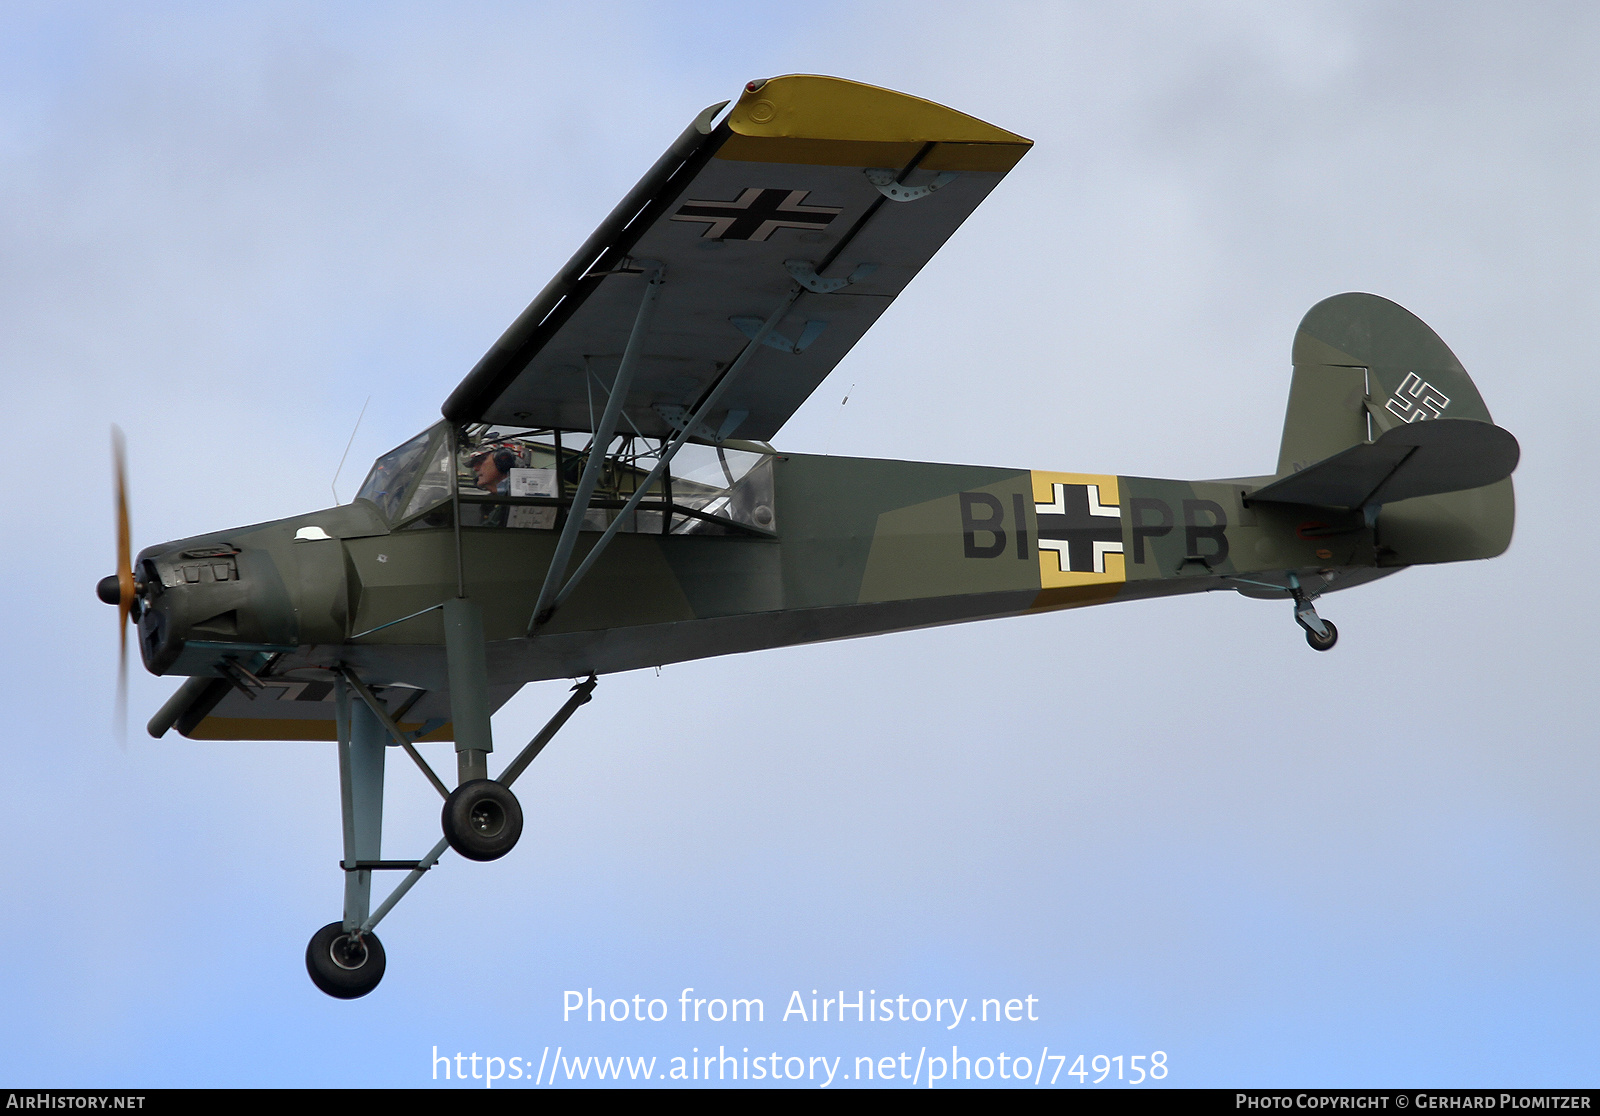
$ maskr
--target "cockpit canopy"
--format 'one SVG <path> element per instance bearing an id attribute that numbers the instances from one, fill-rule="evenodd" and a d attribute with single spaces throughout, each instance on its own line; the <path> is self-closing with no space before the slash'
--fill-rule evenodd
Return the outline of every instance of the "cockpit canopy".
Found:
<path id="1" fill-rule="evenodd" d="M 436 528 L 453 526 L 453 486 L 463 528 L 555 529 L 564 519 L 592 449 L 592 433 L 479 425 L 454 429 L 441 422 L 378 458 L 355 497 L 372 502 L 394 528 Z M 626 532 L 660 534 L 738 534 L 770 536 L 775 533 L 771 449 L 762 443 L 731 442 L 716 444 L 689 442 L 682 446 L 619 529 Z M 636 435 L 617 435 L 607 446 L 597 489 L 584 516 L 583 530 L 605 531 L 659 462 L 665 441 Z"/>

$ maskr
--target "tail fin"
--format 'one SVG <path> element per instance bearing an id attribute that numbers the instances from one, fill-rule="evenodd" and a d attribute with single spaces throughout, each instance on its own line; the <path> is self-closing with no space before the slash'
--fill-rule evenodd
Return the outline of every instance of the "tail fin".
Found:
<path id="1" fill-rule="evenodd" d="M 1411 423 L 1442 418 L 1493 423 L 1487 407 L 1457 357 L 1427 325 L 1399 305 L 1371 294 L 1347 293 L 1317 303 L 1302 320 L 1293 345 L 1294 371 L 1276 475 L 1282 478 Z M 1509 545 L 1514 523 L 1514 499 L 1510 478 L 1478 488 L 1386 503 L 1377 522 L 1380 564 L 1391 566 L 1497 556 Z"/>

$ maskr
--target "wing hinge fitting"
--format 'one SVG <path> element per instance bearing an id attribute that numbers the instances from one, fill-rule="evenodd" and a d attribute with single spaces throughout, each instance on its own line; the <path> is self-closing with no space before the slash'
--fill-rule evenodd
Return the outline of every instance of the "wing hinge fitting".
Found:
<path id="1" fill-rule="evenodd" d="M 769 330 L 761 340 L 762 344 L 790 354 L 801 354 L 827 327 L 827 321 L 811 320 L 806 322 L 797 340 L 792 340 L 774 330 Z M 728 320 L 750 339 L 755 341 L 765 325 L 762 319 L 751 317 L 733 317 Z"/>
<path id="2" fill-rule="evenodd" d="M 915 187 L 903 185 L 897 182 L 899 172 L 891 169 L 869 168 L 864 171 L 867 178 L 886 199 L 899 202 L 908 202 L 921 199 L 937 191 L 958 177 L 958 172 L 942 172 L 927 184 Z"/>
<path id="3" fill-rule="evenodd" d="M 690 433 L 720 444 L 731 436 L 749 415 L 748 410 L 729 410 L 720 427 L 715 430 L 705 423 L 698 423 Z M 678 405 L 656 404 L 652 408 L 661 419 L 676 431 L 683 432 L 688 425 L 691 417 L 688 407 Z"/>
<path id="4" fill-rule="evenodd" d="M 816 271 L 813 263 L 809 260 L 785 260 L 785 267 L 792 278 L 813 293 L 826 294 L 835 292 L 847 286 L 866 279 L 877 270 L 878 265 L 870 263 L 861 263 L 847 276 L 839 278 L 823 278 Z M 756 322 L 759 327 L 760 319 L 747 319 Z"/>

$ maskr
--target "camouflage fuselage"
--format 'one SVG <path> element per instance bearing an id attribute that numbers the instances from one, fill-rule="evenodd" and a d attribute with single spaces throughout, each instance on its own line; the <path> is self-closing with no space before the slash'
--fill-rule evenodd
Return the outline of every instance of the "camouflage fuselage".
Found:
<path id="1" fill-rule="evenodd" d="M 464 592 L 483 609 L 491 692 L 497 707 L 527 681 L 615 672 L 723 654 L 1154 596 L 1225 588 L 1279 598 L 1291 572 L 1314 593 L 1358 584 L 1405 565 L 1491 556 L 1510 541 L 1511 483 L 1390 505 L 1370 525 L 1360 512 L 1249 503 L 1248 494 L 1273 478 L 1194 482 L 779 453 L 774 459 L 775 537 L 620 534 L 570 599 L 529 639 L 528 622 L 555 546 L 557 531 L 465 527 L 459 533 Z M 141 575 L 161 582 L 140 619 L 141 652 L 156 674 L 215 675 L 229 656 L 251 669 L 268 663 L 278 678 L 313 677 L 312 669 L 344 661 L 377 686 L 398 684 L 436 693 L 447 686 L 440 603 L 457 595 L 456 531 L 451 526 L 390 530 L 375 508 L 362 502 L 151 548 L 138 556 Z M 579 560 L 599 535 L 585 532 L 574 558 Z M 296 539 L 309 526 L 327 538 Z M 436 735 L 450 735 L 435 708 Z"/>

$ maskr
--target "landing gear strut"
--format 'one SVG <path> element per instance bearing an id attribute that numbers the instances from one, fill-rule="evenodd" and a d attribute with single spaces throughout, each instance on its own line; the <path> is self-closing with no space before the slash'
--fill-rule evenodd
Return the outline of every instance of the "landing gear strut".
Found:
<path id="1" fill-rule="evenodd" d="M 458 729 L 458 786 L 451 792 L 428 765 L 368 686 L 349 667 L 338 667 L 335 680 L 344 848 L 345 895 L 343 920 L 326 925 L 314 935 L 306 950 L 307 971 L 317 988 L 335 998 L 353 999 L 370 993 L 382 979 L 386 963 L 384 950 L 373 929 L 450 847 L 469 860 L 486 861 L 502 858 L 516 845 L 524 826 L 521 806 L 509 787 L 597 687 L 594 675 L 575 686 L 571 697 L 494 781 L 484 777 L 489 742 L 487 696 L 477 711 L 478 733 L 467 742 L 480 746 L 464 749 Z M 419 861 L 380 859 L 385 752 L 391 742 L 403 748 L 445 800 L 442 816 L 443 838 Z M 374 911 L 371 906 L 372 873 L 387 870 L 406 871 L 406 877 Z"/>
<path id="2" fill-rule="evenodd" d="M 1304 630 L 1309 646 L 1318 651 L 1329 651 L 1337 642 L 1338 634 L 1336 627 L 1330 622 L 1320 618 L 1310 597 L 1301 586 L 1297 576 L 1292 573 L 1288 577 L 1295 610 L 1295 620 Z"/>

